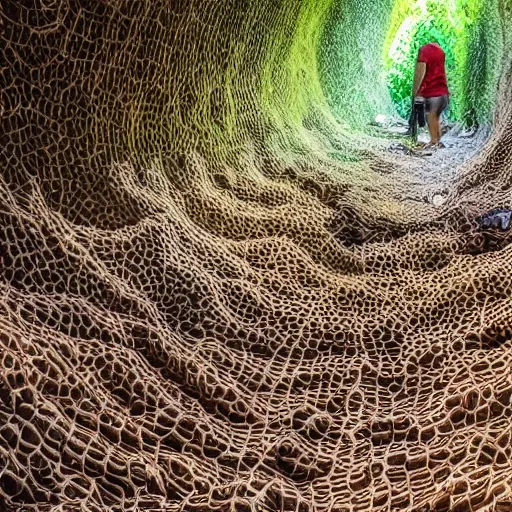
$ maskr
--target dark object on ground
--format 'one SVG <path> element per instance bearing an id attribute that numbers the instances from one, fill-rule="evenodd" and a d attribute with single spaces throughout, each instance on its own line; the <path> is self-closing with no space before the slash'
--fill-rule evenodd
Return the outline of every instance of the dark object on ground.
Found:
<path id="1" fill-rule="evenodd" d="M 411 108 L 411 114 L 409 120 L 409 125 L 408 134 L 416 138 L 417 134 L 418 126 L 422 128 L 426 126 L 426 105 L 424 100 L 413 100 Z"/>
<path id="2" fill-rule="evenodd" d="M 512 220 L 512 209 L 504 208 L 496 208 L 485 214 L 481 216 L 476 219 L 481 229 L 487 230 L 488 229 L 499 229 L 503 231 L 507 231 L 511 228 Z"/>

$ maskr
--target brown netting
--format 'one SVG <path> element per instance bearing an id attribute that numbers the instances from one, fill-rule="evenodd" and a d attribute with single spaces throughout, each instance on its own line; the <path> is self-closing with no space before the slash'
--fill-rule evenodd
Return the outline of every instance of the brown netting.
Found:
<path id="1" fill-rule="evenodd" d="M 267 100 L 260 85 L 267 79 L 266 52 L 272 53 L 274 89 L 285 98 L 287 82 L 279 73 L 296 23 L 305 15 L 299 0 L 249 2 L 206 0 L 2 0 L 1 51 L 0 230 L 1 236 L 0 335 L 0 511 L 182 510 L 187 511 L 512 511 L 512 320 L 510 235 L 479 233 L 474 218 L 492 208 L 509 205 L 512 164 L 512 117 L 509 70 L 505 67 L 500 106 L 491 137 L 456 142 L 455 149 L 423 159 L 389 148 L 389 140 L 350 132 L 313 112 L 301 127 L 263 114 Z M 431 204 L 436 194 L 446 199 L 442 207 Z"/>

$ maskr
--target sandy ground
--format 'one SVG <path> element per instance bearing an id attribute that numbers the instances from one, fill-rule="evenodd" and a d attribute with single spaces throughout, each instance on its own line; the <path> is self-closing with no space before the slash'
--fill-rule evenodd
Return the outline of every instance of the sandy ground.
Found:
<path id="1" fill-rule="evenodd" d="M 413 146 L 405 135 L 406 127 L 393 127 L 385 129 L 390 139 L 388 149 L 407 171 L 407 179 L 412 190 L 421 188 L 423 198 L 427 197 L 428 201 L 438 206 L 443 202 L 442 198 L 447 196 L 460 170 L 464 164 L 476 156 L 487 139 L 487 133 L 483 131 L 475 133 L 465 132 L 456 126 L 452 128 L 441 138 L 445 148 L 434 148 L 422 149 L 420 145 L 428 142 L 430 138 L 427 129 L 420 129 L 418 136 L 418 146 Z"/>

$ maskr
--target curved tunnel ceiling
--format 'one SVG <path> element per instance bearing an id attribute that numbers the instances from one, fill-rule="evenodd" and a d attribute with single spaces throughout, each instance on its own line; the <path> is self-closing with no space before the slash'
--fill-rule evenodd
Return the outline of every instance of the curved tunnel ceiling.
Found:
<path id="1" fill-rule="evenodd" d="M 369 124 L 378 112 L 391 116 L 394 110 L 382 73 L 385 51 L 407 12 L 407 1 L 261 0 L 255 1 L 156 0 L 3 0 L 1 7 L 0 66 L 2 102 L 1 174 L 0 385 L 0 510 L 14 510 L 361 511 L 481 511 L 512 509 L 511 257 L 508 232 L 481 232 L 475 218 L 496 207 L 509 207 L 512 164 L 511 49 L 512 4 L 507 0 L 464 3 L 470 21 L 461 75 L 465 104 L 481 128 L 472 138 L 455 137 L 454 147 L 423 158 Z"/>

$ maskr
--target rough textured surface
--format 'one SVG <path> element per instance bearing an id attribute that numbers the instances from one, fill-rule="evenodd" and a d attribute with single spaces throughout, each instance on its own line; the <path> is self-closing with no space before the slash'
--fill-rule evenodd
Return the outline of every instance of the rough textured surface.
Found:
<path id="1" fill-rule="evenodd" d="M 504 62 L 500 106 L 490 139 L 456 140 L 455 147 L 430 158 L 410 157 L 383 137 L 355 134 L 331 115 L 318 72 L 317 50 L 333 7 L 331 1 L 288 1 L 2 0 L 1 45 L 2 132 L 0 148 L 0 222 L 2 262 L 0 292 L 0 510 L 87 511 L 159 509 L 193 511 L 508 511 L 512 509 L 511 250 L 508 237 L 478 234 L 473 218 L 491 208 L 509 205 L 512 179 L 512 114 L 510 63 Z M 510 1 L 500 5 L 503 25 L 510 26 Z M 431 205 L 436 193 L 447 198 L 441 207 Z"/>

